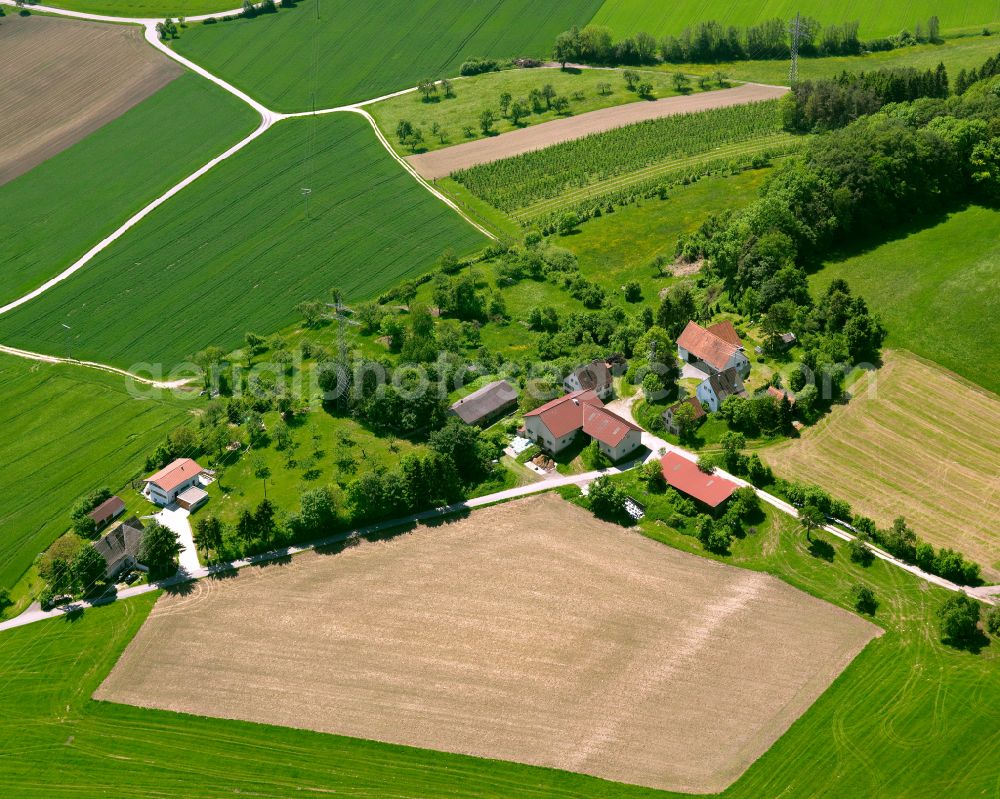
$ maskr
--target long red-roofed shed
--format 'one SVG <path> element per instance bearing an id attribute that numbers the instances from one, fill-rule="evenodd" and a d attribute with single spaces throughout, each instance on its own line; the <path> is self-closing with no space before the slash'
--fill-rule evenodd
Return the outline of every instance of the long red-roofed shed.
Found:
<path id="1" fill-rule="evenodd" d="M 727 500 L 739 488 L 737 484 L 716 474 L 708 474 L 700 470 L 696 463 L 674 452 L 669 452 L 660 459 L 663 476 L 669 485 L 713 508 L 717 507 Z"/>

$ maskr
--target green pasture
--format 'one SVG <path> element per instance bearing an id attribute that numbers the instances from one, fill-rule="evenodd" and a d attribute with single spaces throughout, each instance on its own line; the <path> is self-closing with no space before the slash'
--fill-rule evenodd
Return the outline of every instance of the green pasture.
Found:
<path id="1" fill-rule="evenodd" d="M 996 312 L 1000 289 L 1000 211 L 976 206 L 954 213 L 928 227 L 899 232 L 887 242 L 841 260 L 828 260 L 822 269 L 810 278 L 815 290 L 822 290 L 835 278 L 846 279 L 855 293 L 863 296 L 872 308 L 879 312 L 889 330 L 887 346 L 907 349 L 935 362 L 993 392 L 1000 393 L 1000 378 L 989 365 L 1000 363 L 1000 315 Z"/>
<path id="2" fill-rule="evenodd" d="M 32 290 L 67 267 L 141 208 L 254 129 L 258 121 L 256 114 L 237 98 L 193 73 L 185 73 L 128 112 L 16 179 L 0 187 L 0 217 L 6 221 L 4 245 L 0 252 L 0 305 Z"/>
<path id="3" fill-rule="evenodd" d="M 283 122 L 171 199 L 73 277 L 0 319 L 0 340 L 13 345 L 61 354 L 68 346 L 74 355 L 126 367 L 151 361 L 171 366 L 209 344 L 231 350 L 241 343 L 245 330 L 270 333 L 300 318 L 293 309 L 302 300 L 329 299 L 329 289 L 339 287 L 350 301 L 373 297 L 401 280 L 427 270 L 448 247 L 461 255 L 477 249 L 487 240 L 398 166 L 374 136 L 368 122 L 356 114 L 338 114 Z M 72 328 L 67 342 L 62 324 Z"/>
<path id="4" fill-rule="evenodd" d="M 427 101 L 417 92 L 396 96 L 372 105 L 368 109 L 397 151 L 408 156 L 412 149 L 399 143 L 394 131 L 400 120 L 406 120 L 422 130 L 425 141 L 414 150 L 421 153 L 484 137 L 478 121 L 483 110 L 492 110 L 497 120 L 493 134 L 501 133 L 556 119 L 643 100 L 626 86 L 620 69 L 610 70 L 541 68 L 537 69 L 512 69 L 453 80 L 453 97 L 445 97 L 441 89 Z M 516 101 L 526 102 L 531 90 L 540 89 L 547 84 L 570 102 L 564 115 L 544 107 L 540 113 L 533 113 L 515 126 L 509 117 L 502 114 L 499 103 L 500 94 L 507 92 Z M 642 80 L 653 84 L 652 99 L 678 95 L 671 74 L 651 69 L 636 69 Z M 439 125 L 445 135 L 433 135 L 431 129 L 434 124 Z M 470 128 L 471 136 L 464 131 L 466 127 Z"/>
<path id="5" fill-rule="evenodd" d="M 90 797 L 102 792 L 151 799 L 164 793 L 211 798 L 235 795 L 324 797 L 336 792 L 358 797 L 544 797 L 666 799 L 677 795 L 618 784 L 571 773 L 291 729 L 180 714 L 93 701 L 90 697 L 152 608 L 153 595 L 0 634 L 0 666 L 7 698 L 0 728 L 0 744 L 7 753 L 0 768 L 0 793 L 21 798 Z M 768 516 L 752 535 L 736 540 L 726 561 L 742 567 L 770 572 L 800 589 L 847 608 L 849 587 L 860 580 L 873 587 L 879 604 L 873 620 L 884 629 L 807 712 L 723 796 L 732 799 L 868 796 L 928 799 L 993 795 L 1000 776 L 1000 764 L 990 755 L 1000 747 L 998 641 L 973 654 L 939 644 L 933 612 L 948 594 L 879 561 L 866 568 L 851 563 L 841 542 L 817 535 L 811 546 L 789 520 Z M 702 555 L 698 541 L 651 521 L 642 530 L 649 536 Z M 655 514 L 662 501 L 646 495 L 629 474 L 630 493 L 644 497 Z M 738 677 L 754 683 L 756 674 Z"/>
<path id="6" fill-rule="evenodd" d="M 131 479 L 141 475 L 146 455 L 175 427 L 184 422 L 191 404 L 165 396 L 154 399 L 137 399 L 130 395 L 124 378 L 84 368 L 34 362 L 0 354 L 0 427 L 0 444 L 0 587 L 10 587 L 30 566 L 35 556 L 70 527 L 70 508 L 81 495 L 105 486 L 117 491 Z"/>
<path id="7" fill-rule="evenodd" d="M 337 0 L 303 0 L 291 9 L 281 9 L 278 14 L 207 25 L 192 25 L 175 44 L 177 50 L 276 110 L 300 111 L 368 100 L 416 85 L 419 80 L 456 76 L 462 62 L 471 57 L 509 58 L 549 56 L 555 35 L 575 24 L 584 25 L 599 7 L 601 0 L 565 0 L 540 4 L 531 0 L 497 0 L 471 3 L 466 0 L 390 0 L 376 4 Z"/>
<path id="8" fill-rule="evenodd" d="M 789 21 L 798 13 L 818 19 L 824 26 L 854 21 L 860 22 L 860 38 L 867 39 L 898 34 L 904 28 L 912 31 L 917 22 L 927 29 L 927 20 L 934 15 L 939 16 L 942 30 L 965 28 L 1000 22 L 1000 8 L 994 0 L 960 0 L 945 4 L 935 0 L 883 0 L 879 2 L 860 2 L 852 0 L 758 0 L 740 3 L 698 0 L 606 0 L 591 22 L 610 27 L 618 37 L 643 31 L 658 36 L 678 34 L 685 28 L 704 21 L 715 20 L 727 25 L 748 26 L 778 17 Z"/>
<path id="9" fill-rule="evenodd" d="M 241 4 L 235 0 L 53 0 L 45 4 L 53 7 L 82 12 L 112 16 L 131 17 L 151 17 L 160 18 L 168 16 L 175 18 L 228 11 L 238 8 Z"/>

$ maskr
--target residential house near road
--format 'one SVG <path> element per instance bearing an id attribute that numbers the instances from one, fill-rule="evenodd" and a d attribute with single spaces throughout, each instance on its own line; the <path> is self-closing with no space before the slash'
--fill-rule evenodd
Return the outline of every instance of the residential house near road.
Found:
<path id="1" fill-rule="evenodd" d="M 119 496 L 113 496 L 96 506 L 88 515 L 94 521 L 96 529 L 101 529 L 125 511 L 125 503 Z"/>
<path id="2" fill-rule="evenodd" d="M 152 502 L 158 505 L 165 506 L 172 504 L 181 493 L 191 486 L 198 484 L 202 469 L 192 458 L 182 458 L 175 460 L 162 469 L 145 480 L 144 495 Z"/>
<path id="3" fill-rule="evenodd" d="M 105 576 L 109 578 L 113 578 L 126 569 L 138 566 L 138 555 L 144 533 L 144 527 L 138 518 L 133 516 L 92 544 L 105 560 L 107 566 Z"/>
<path id="4" fill-rule="evenodd" d="M 686 494 L 711 509 L 717 508 L 727 501 L 739 487 L 737 484 L 714 473 L 710 474 L 701 470 L 696 463 L 675 452 L 669 452 L 661 458 L 661 466 L 663 477 L 669 485 Z"/>
<path id="5" fill-rule="evenodd" d="M 696 390 L 697 397 L 703 407 L 707 408 L 709 412 L 717 412 L 727 397 L 734 395 L 746 397 L 747 393 L 738 372 L 735 368 L 731 367 L 723 371 L 711 375 L 700 383 Z"/>
<path id="6" fill-rule="evenodd" d="M 731 368 L 735 369 L 742 378 L 746 378 L 750 372 L 750 363 L 745 353 L 743 345 L 731 322 L 726 321 L 715 324 L 706 329 L 691 320 L 678 338 L 677 343 L 678 356 L 681 361 L 692 364 L 710 375 L 721 372 Z"/>
<path id="7" fill-rule="evenodd" d="M 486 385 L 454 403 L 450 407 L 451 412 L 467 424 L 485 427 L 516 409 L 518 396 L 516 389 L 503 379 Z"/>
<path id="8" fill-rule="evenodd" d="M 602 400 L 607 399 L 613 393 L 613 382 L 612 367 L 608 362 L 596 359 L 590 363 L 579 367 L 569 374 L 564 380 L 564 389 L 569 393 L 585 390 L 593 391 Z"/>
<path id="9" fill-rule="evenodd" d="M 591 390 L 580 390 L 556 399 L 524 415 L 524 422 L 528 437 L 549 453 L 555 455 L 564 450 L 574 442 L 581 431 L 598 442 L 600 450 L 613 461 L 617 461 L 641 447 L 641 428 L 605 408 L 597 394 Z"/>
<path id="10" fill-rule="evenodd" d="M 678 409 L 683 405 L 687 404 L 692 407 L 694 415 L 693 417 L 694 421 L 699 423 L 707 416 L 704 409 L 696 397 L 688 397 L 671 406 L 664 411 L 662 417 L 665 429 L 669 432 L 675 435 L 679 435 L 680 431 L 678 425 L 674 422 L 674 417 Z"/>

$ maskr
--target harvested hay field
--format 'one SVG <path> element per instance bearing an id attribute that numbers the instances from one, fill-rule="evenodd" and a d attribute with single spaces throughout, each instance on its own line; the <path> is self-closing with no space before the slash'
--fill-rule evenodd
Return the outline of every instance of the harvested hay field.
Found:
<path id="1" fill-rule="evenodd" d="M 311 554 L 279 566 L 256 568 L 231 579 L 197 582 L 189 595 L 164 595 L 94 698 L 195 714 L 270 723 L 582 772 L 613 780 L 682 791 L 711 792 L 727 787 L 805 711 L 880 629 L 857 617 L 790 587 L 773 577 L 681 553 L 623 528 L 604 523 L 550 494 L 477 511 L 467 518 L 348 548 L 334 555 Z"/>
<path id="2" fill-rule="evenodd" d="M 1000 398 L 935 365 L 903 351 L 886 351 L 883 368 L 862 378 L 851 390 L 854 398 L 795 440 L 767 450 L 762 455 L 780 476 L 819 483 L 834 495 L 850 501 L 855 509 L 887 527 L 895 517 L 904 516 L 920 536 L 938 547 L 952 547 L 981 563 L 987 581 L 1000 579 L 1000 539 L 994 522 L 1000 513 L 1000 431 Z"/>
<path id="3" fill-rule="evenodd" d="M 671 116 L 780 98 L 788 92 L 787 88 L 751 83 L 732 88 L 630 103 L 602 109 L 515 130 L 493 136 L 407 157 L 407 161 L 426 179 L 442 178 L 458 170 L 511 157 L 639 122 Z"/>
<path id="4" fill-rule="evenodd" d="M 9 13 L 0 23 L 0 72 L 5 78 L 0 84 L 0 143 L 0 186 L 63 150 L 120 115 L 180 75 L 183 68 L 158 53 L 144 41 L 140 27 L 110 25 L 40 16 L 20 17 Z"/>

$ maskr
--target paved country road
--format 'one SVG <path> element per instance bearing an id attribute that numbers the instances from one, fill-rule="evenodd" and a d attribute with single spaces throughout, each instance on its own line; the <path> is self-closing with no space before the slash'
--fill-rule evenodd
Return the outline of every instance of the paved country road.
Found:
<path id="1" fill-rule="evenodd" d="M 423 178 L 432 179 L 444 177 L 457 170 L 510 157 L 556 144 L 643 121 L 687 113 L 720 108 L 779 98 L 788 92 L 788 88 L 754 83 L 747 83 L 733 88 L 624 104 L 538 124 L 494 136 L 408 157 L 408 161 Z"/>

